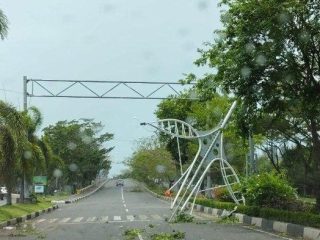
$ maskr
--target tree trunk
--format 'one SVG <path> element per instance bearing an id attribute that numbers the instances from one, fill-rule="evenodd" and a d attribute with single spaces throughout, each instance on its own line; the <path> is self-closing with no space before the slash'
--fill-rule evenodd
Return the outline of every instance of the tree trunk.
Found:
<path id="1" fill-rule="evenodd" d="M 12 189 L 10 188 L 11 189 L 7 188 L 7 205 L 12 205 Z"/>
<path id="2" fill-rule="evenodd" d="M 25 178 L 23 174 L 21 181 L 20 197 L 20 202 L 23 203 L 24 201 L 24 196 L 25 188 L 24 190 Z"/>
<path id="3" fill-rule="evenodd" d="M 317 133 L 318 127 L 315 120 L 313 119 L 312 118 L 310 122 L 312 141 L 312 151 L 313 155 L 312 156 L 314 164 L 313 185 L 315 190 L 316 200 L 316 209 L 319 213 L 320 211 L 320 140 L 318 132 Z"/>

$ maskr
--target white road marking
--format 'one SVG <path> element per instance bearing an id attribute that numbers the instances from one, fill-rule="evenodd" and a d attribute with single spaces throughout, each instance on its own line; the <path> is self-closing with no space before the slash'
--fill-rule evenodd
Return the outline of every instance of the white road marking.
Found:
<path id="1" fill-rule="evenodd" d="M 75 222 L 81 222 L 81 220 L 85 217 L 79 217 L 77 218 L 76 218 L 72 221 Z"/>
<path id="2" fill-rule="evenodd" d="M 126 209 L 124 210 L 127 212 L 130 210 Z"/>
<path id="3" fill-rule="evenodd" d="M 142 220 L 147 220 L 149 218 L 145 215 L 138 215 L 138 217 Z"/>
<path id="4" fill-rule="evenodd" d="M 59 219 L 55 218 L 53 219 L 48 220 L 49 223 L 53 223 Z"/>
<path id="5" fill-rule="evenodd" d="M 96 221 L 97 217 L 90 217 L 85 221 L 88 222 L 92 222 Z"/>
<path id="6" fill-rule="evenodd" d="M 64 218 L 58 223 L 64 223 L 68 222 L 71 218 Z"/>
<path id="7" fill-rule="evenodd" d="M 36 221 L 36 223 L 40 223 L 45 221 L 47 219 L 40 219 Z"/>
<path id="8" fill-rule="evenodd" d="M 122 201 L 124 201 L 123 188 L 124 187 L 121 187 L 121 191 Z"/>
<path id="9" fill-rule="evenodd" d="M 142 236 L 138 233 L 138 236 L 139 240 L 143 240 Z"/>
<path id="10" fill-rule="evenodd" d="M 124 204 L 125 209 L 126 208 L 126 204 Z"/>
<path id="11" fill-rule="evenodd" d="M 108 220 L 108 216 L 104 216 L 100 218 L 100 221 L 103 222 L 107 222 Z"/>
<path id="12" fill-rule="evenodd" d="M 156 220 L 162 220 L 162 217 L 158 215 L 151 215 L 152 218 Z"/>
<path id="13" fill-rule="evenodd" d="M 134 221 L 134 216 L 132 215 L 127 215 L 127 219 L 130 221 Z"/>
<path id="14" fill-rule="evenodd" d="M 114 221 L 121 221 L 121 216 L 114 216 Z"/>

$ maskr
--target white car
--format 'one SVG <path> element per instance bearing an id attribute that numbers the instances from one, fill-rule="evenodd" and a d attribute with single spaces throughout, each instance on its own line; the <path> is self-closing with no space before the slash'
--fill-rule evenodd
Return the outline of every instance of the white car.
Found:
<path id="1" fill-rule="evenodd" d="M 7 194 L 7 190 L 6 187 L 2 186 L 4 187 L 0 187 L 0 200 L 3 200 L 4 196 Z"/>

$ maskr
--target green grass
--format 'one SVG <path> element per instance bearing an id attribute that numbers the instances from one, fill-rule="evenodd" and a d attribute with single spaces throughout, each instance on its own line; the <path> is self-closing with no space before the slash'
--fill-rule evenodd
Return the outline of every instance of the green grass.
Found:
<path id="1" fill-rule="evenodd" d="M 18 217 L 24 216 L 33 212 L 45 209 L 50 207 L 53 205 L 49 202 L 43 201 L 39 201 L 39 202 L 34 204 L 32 203 L 23 203 L 18 204 L 1 206 L 0 209 L 0 222 L 3 222 L 13 218 Z"/>
<path id="2" fill-rule="evenodd" d="M 64 193 L 62 194 L 56 195 L 52 196 L 52 195 L 41 196 L 37 196 L 38 200 L 45 202 L 49 202 L 53 201 L 64 200 L 68 199 L 70 196 L 70 194 Z"/>
<path id="3" fill-rule="evenodd" d="M 298 198 L 303 202 L 307 203 L 314 204 L 316 203 L 316 199 L 314 198 L 300 197 Z"/>

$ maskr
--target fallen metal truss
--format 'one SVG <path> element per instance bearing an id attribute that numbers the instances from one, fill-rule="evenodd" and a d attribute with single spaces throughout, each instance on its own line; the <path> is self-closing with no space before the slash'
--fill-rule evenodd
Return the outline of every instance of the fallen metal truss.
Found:
<path id="1" fill-rule="evenodd" d="M 227 160 L 224 150 L 224 143 L 223 132 L 230 117 L 236 106 L 236 102 L 234 102 L 226 115 L 216 128 L 205 132 L 200 132 L 187 123 L 176 119 L 163 119 L 153 123 L 140 123 L 143 125 L 148 125 L 174 138 L 181 139 L 193 139 L 198 141 L 198 150 L 193 160 L 187 169 L 169 190 L 174 188 L 179 185 L 179 189 L 170 207 L 174 209 L 169 221 L 172 221 L 177 213 L 184 210 L 192 197 L 194 200 L 190 212 L 192 212 L 196 198 L 201 190 L 200 189 L 201 184 L 213 163 L 218 162 L 220 163 L 220 170 L 224 184 L 224 185 L 218 187 L 225 187 L 236 204 L 244 204 L 245 200 L 241 192 L 236 189 L 240 182 L 236 172 Z"/>
<path id="2" fill-rule="evenodd" d="M 191 95 L 181 94 L 184 90 L 194 86 L 194 83 L 183 84 L 176 82 L 154 82 L 132 81 L 134 82 L 126 81 L 107 81 L 85 80 L 55 80 L 29 79 L 24 76 L 25 94 L 28 97 L 49 97 L 72 98 L 88 98 L 111 99 L 174 99 L 172 98 L 181 99 L 198 100 L 198 98 Z M 121 88 L 121 91 L 116 92 Z"/>

